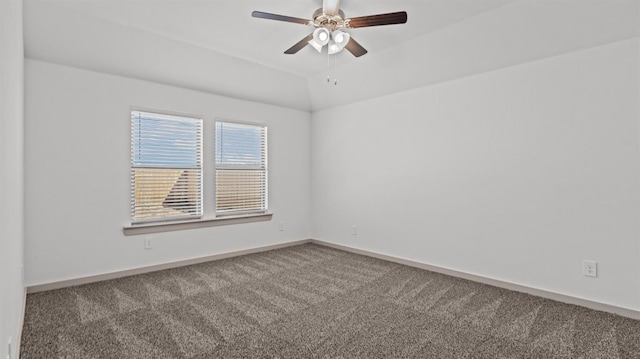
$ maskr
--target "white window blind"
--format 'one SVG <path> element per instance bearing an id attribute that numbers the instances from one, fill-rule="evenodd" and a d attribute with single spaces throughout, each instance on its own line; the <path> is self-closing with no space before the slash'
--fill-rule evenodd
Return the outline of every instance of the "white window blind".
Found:
<path id="1" fill-rule="evenodd" d="M 267 201 L 268 194 L 267 185 L 267 128 L 263 126 L 250 125 L 224 122 L 216 122 L 216 214 L 223 215 L 253 213 L 265 212 L 268 206 Z"/>
<path id="2" fill-rule="evenodd" d="M 202 216 L 202 120 L 200 119 L 136 111 L 131 111 L 131 216 L 133 222 L 160 221 L 165 220 L 197 218 Z"/>

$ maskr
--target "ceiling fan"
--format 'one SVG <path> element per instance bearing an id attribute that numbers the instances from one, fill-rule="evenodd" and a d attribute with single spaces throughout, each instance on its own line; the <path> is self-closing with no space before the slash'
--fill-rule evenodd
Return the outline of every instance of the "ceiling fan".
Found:
<path id="1" fill-rule="evenodd" d="M 323 0 L 323 7 L 316 10 L 313 14 L 313 20 L 299 18 L 263 12 L 257 11 L 252 12 L 252 17 L 296 23 L 316 27 L 313 32 L 285 51 L 285 54 L 295 54 L 307 45 L 311 45 L 320 53 L 325 45 L 328 45 L 328 54 L 334 54 L 345 49 L 357 57 L 367 54 L 367 50 L 352 38 L 351 35 L 342 30 L 385 25 L 402 24 L 407 22 L 407 13 L 404 11 L 374 15 L 351 18 L 347 18 L 342 10 L 339 9 L 340 0 Z"/>

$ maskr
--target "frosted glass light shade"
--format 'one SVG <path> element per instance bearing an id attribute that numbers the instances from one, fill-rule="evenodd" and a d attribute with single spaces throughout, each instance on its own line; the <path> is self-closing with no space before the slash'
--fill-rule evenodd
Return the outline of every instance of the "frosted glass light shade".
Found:
<path id="1" fill-rule="evenodd" d="M 339 30 L 335 30 L 331 35 L 332 39 L 329 43 L 329 47 L 328 48 L 329 54 L 334 54 L 339 52 L 343 50 L 346 45 L 350 40 L 350 36 L 349 34 Z"/>
<path id="2" fill-rule="evenodd" d="M 320 27 L 315 30 L 313 34 L 313 38 L 307 42 L 312 46 L 319 52 L 323 51 L 322 50 L 322 47 L 328 43 L 330 38 L 330 34 L 328 30 L 324 28 Z"/>

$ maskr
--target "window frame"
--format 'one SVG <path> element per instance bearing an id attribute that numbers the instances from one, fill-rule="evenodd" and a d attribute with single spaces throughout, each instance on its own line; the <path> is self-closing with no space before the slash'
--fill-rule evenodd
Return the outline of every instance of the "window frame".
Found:
<path id="1" fill-rule="evenodd" d="M 269 149 L 269 140 L 268 127 L 265 123 L 260 123 L 222 118 L 215 118 L 213 125 L 213 154 L 214 158 L 212 162 L 213 164 L 213 207 L 215 218 L 223 219 L 229 217 L 235 217 L 252 216 L 269 214 Z M 226 123 L 232 125 L 259 127 L 264 137 L 264 148 L 260 149 L 264 156 L 263 160 L 264 164 L 263 168 L 247 165 L 227 165 L 227 168 L 219 168 L 217 163 L 218 157 L 217 149 L 218 149 L 217 123 Z M 261 199 L 264 203 L 264 208 L 247 210 L 225 211 L 218 211 L 218 198 L 217 194 L 218 188 L 218 170 L 245 170 L 264 171 L 264 187 L 262 191 L 265 197 Z"/>
<path id="2" fill-rule="evenodd" d="M 267 221 L 271 220 L 273 215 L 268 204 L 269 175 L 268 168 L 268 138 L 265 142 L 265 160 L 267 164 L 265 171 L 265 193 L 266 206 L 264 211 L 248 213 L 229 213 L 222 215 L 216 214 L 216 168 L 215 164 L 216 138 L 216 122 L 224 122 L 262 127 L 268 130 L 268 125 L 264 123 L 233 120 L 215 117 L 208 120 L 206 116 L 135 106 L 131 106 L 129 113 L 129 130 L 131 136 L 131 113 L 135 111 L 151 113 L 156 113 L 162 115 L 202 119 L 201 146 L 201 197 L 201 214 L 200 218 L 186 217 L 171 220 L 163 219 L 151 221 L 132 221 L 131 209 L 129 213 L 129 220 L 123 227 L 123 232 L 125 236 L 139 235 L 200 228 Z M 131 171 L 131 160 L 133 145 L 130 138 L 130 148 L 129 152 L 130 170 Z M 130 192 L 129 207 L 133 205 Z M 132 187 L 129 183 L 129 191 L 132 192 Z M 128 179 L 131 181 L 131 172 Z"/>
<path id="3" fill-rule="evenodd" d="M 204 166 L 203 153 L 204 141 L 204 118 L 202 116 L 159 110 L 134 107 L 131 107 L 130 111 L 130 217 L 131 225 L 160 224 L 173 222 L 194 221 L 202 219 L 204 215 Z M 196 151 L 195 155 L 198 166 L 155 166 L 135 165 L 134 126 L 134 113 L 143 113 L 158 117 L 158 119 L 171 120 L 179 120 L 179 118 L 189 120 L 195 120 L 197 128 L 196 147 Z M 162 217 L 156 217 L 135 219 L 135 211 L 137 204 L 135 198 L 135 178 L 134 171 L 137 169 L 157 169 L 178 170 L 182 169 L 197 170 L 199 179 L 196 183 L 198 190 L 195 209 L 198 211 L 194 214 L 190 214 Z"/>

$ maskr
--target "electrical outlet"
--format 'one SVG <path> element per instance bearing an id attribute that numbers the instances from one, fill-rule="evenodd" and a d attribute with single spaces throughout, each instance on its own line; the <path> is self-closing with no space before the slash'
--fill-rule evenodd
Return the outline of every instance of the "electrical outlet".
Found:
<path id="1" fill-rule="evenodd" d="M 148 236 L 144 238 L 144 248 L 147 249 L 152 249 L 152 237 Z"/>
<path id="2" fill-rule="evenodd" d="M 596 261 L 588 260 L 584 260 L 583 263 L 583 273 L 585 276 L 592 277 L 597 277 L 597 263 Z"/>
<path id="3" fill-rule="evenodd" d="M 285 229 L 285 224 L 284 222 L 280 222 L 279 225 L 279 231 L 284 231 Z"/>
<path id="4" fill-rule="evenodd" d="M 352 235 L 356 236 L 357 234 L 357 225 L 352 225 Z"/>

